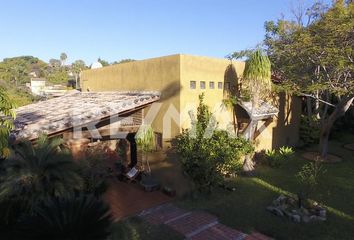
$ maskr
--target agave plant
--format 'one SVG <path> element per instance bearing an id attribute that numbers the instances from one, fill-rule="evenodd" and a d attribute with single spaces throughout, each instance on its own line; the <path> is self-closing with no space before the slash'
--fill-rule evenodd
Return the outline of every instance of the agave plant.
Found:
<path id="1" fill-rule="evenodd" d="M 39 202 L 35 208 L 32 216 L 21 223 L 17 228 L 18 239 L 35 240 L 39 239 L 62 240 L 105 240 L 110 233 L 111 221 L 111 217 L 109 213 L 109 207 L 100 200 L 97 200 L 93 195 L 80 195 L 78 196 L 72 195 L 64 197 L 51 197 Z"/>
<path id="2" fill-rule="evenodd" d="M 70 153 L 64 149 L 60 148 L 61 144 L 63 143 L 61 139 L 57 138 L 50 140 L 45 136 L 41 136 L 34 147 L 30 141 L 23 141 L 16 145 L 10 157 L 4 161 L 4 172 L 1 179 L 0 192 L 0 199 L 8 199 L 20 197 L 31 204 L 35 202 L 39 199 L 48 196 L 62 196 L 66 194 L 71 193 L 82 188 L 83 180 L 79 174 L 78 167 L 71 157 Z"/>

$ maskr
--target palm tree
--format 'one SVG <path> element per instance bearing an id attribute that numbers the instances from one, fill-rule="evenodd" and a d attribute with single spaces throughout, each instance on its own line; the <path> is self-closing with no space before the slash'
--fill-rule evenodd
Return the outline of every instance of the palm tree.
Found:
<path id="1" fill-rule="evenodd" d="M 63 52 L 62 54 L 61 52 L 60 58 L 62 68 L 64 65 L 65 67 L 65 63 L 67 59 L 67 54 Z"/>
<path id="2" fill-rule="evenodd" d="M 61 148 L 63 141 L 58 138 L 50 140 L 45 136 L 41 136 L 34 147 L 30 141 L 23 141 L 16 145 L 9 159 L 4 161 L 4 173 L 1 180 L 0 191 L 0 199 L 10 199 L 19 197 L 31 205 L 39 199 L 49 196 L 63 196 L 81 189 L 83 186 L 83 180 L 79 173 L 77 164 L 73 161 L 69 152 Z"/>
<path id="3" fill-rule="evenodd" d="M 85 69 L 86 67 L 85 62 L 82 60 L 77 60 L 73 63 L 72 64 L 72 71 L 75 77 L 75 89 L 77 89 L 78 85 L 78 79 L 81 71 Z"/>

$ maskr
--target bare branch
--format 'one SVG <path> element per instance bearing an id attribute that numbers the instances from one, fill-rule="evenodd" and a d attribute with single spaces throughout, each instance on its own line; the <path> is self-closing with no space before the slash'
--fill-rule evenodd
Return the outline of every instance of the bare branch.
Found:
<path id="1" fill-rule="evenodd" d="M 310 97 L 316 100 L 332 107 L 336 107 L 336 105 L 330 103 L 317 97 L 310 94 L 302 93 L 300 93 L 301 96 Z"/>

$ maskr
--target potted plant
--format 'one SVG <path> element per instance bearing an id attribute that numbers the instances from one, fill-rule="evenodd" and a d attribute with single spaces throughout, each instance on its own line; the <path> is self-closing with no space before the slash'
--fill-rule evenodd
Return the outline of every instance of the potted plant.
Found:
<path id="1" fill-rule="evenodd" d="M 159 183 L 152 177 L 151 172 L 150 164 L 149 163 L 148 154 L 153 151 L 155 145 L 155 141 L 154 134 L 152 127 L 149 125 L 142 125 L 137 133 L 135 137 L 136 138 L 136 142 L 138 146 L 142 152 L 142 161 L 143 171 L 142 178 L 140 183 L 144 188 L 147 191 L 153 191 L 159 189 Z"/>

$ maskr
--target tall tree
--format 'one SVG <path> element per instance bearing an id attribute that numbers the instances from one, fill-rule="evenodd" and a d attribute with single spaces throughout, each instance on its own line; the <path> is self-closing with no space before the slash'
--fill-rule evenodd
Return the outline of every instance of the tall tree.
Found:
<path id="1" fill-rule="evenodd" d="M 61 66 L 65 66 L 65 63 L 67 59 L 67 54 L 63 52 L 63 54 L 62 52 L 60 56 Z"/>
<path id="2" fill-rule="evenodd" d="M 47 78 L 49 82 L 53 83 L 54 84 L 67 84 L 68 80 L 68 73 L 63 69 L 55 69 L 50 72 L 52 73 L 49 73 Z"/>
<path id="3" fill-rule="evenodd" d="M 109 62 L 100 58 L 99 57 L 97 61 L 102 64 L 103 67 L 111 65 L 109 63 Z"/>
<path id="4" fill-rule="evenodd" d="M 328 155 L 328 144 L 330 132 L 334 123 L 339 117 L 343 116 L 352 104 L 354 100 L 354 82 L 353 78 L 354 70 L 354 4 L 350 1 L 346 3 L 342 0 L 333 2 L 333 6 L 324 12 L 316 10 L 321 8 L 312 7 L 312 12 L 308 13 L 315 16 L 307 26 L 300 25 L 294 21 L 279 20 L 277 23 L 271 22 L 266 22 L 266 30 L 267 32 L 265 42 L 268 48 L 268 53 L 272 62 L 274 70 L 284 80 L 283 85 L 286 90 L 291 91 L 300 95 L 315 99 L 318 104 L 315 108 L 321 121 L 320 142 L 319 149 L 321 157 L 325 159 Z"/>
<path id="5" fill-rule="evenodd" d="M 78 81 L 80 73 L 80 72 L 86 68 L 86 65 L 84 61 L 82 60 L 77 60 L 73 63 L 72 64 L 72 71 L 74 75 L 75 79 L 75 87 L 77 90 L 78 86 Z"/>
<path id="6" fill-rule="evenodd" d="M 247 56 L 245 67 L 243 74 L 243 80 L 244 84 L 249 91 L 252 97 L 251 99 L 252 103 L 252 112 L 259 107 L 260 101 L 264 100 L 270 95 L 271 89 L 271 64 L 269 59 L 267 55 L 259 48 L 253 51 L 249 50 L 234 53 L 233 56 L 236 58 Z M 247 131 L 246 136 L 252 141 L 255 133 L 258 120 L 254 120 L 251 115 L 251 121 L 248 128 L 245 130 Z M 251 157 L 251 156 L 246 155 L 243 168 L 247 172 L 253 171 L 255 165 Z"/>
<path id="7" fill-rule="evenodd" d="M 55 68 L 59 68 L 61 65 L 61 61 L 57 59 L 50 59 L 49 62 L 50 67 Z"/>

